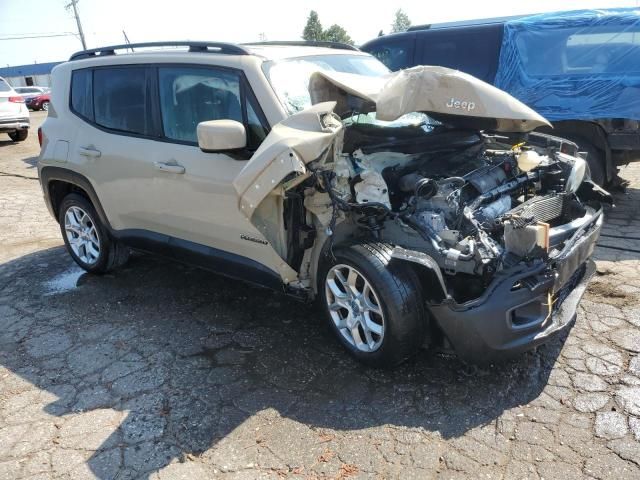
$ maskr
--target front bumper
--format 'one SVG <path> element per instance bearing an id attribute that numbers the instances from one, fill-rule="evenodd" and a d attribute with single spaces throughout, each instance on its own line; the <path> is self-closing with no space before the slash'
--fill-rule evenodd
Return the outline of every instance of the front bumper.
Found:
<path id="1" fill-rule="evenodd" d="M 30 120 L 28 117 L 12 118 L 0 118 L 0 132 L 12 132 L 18 130 L 28 129 L 30 126 Z"/>
<path id="2" fill-rule="evenodd" d="M 438 305 L 430 306 L 431 313 L 459 356 L 469 362 L 484 363 L 509 357 L 543 344 L 572 323 L 576 315 L 577 306 L 585 291 L 588 283 L 595 271 L 595 263 L 589 259 L 598 239 L 603 219 L 602 210 L 591 214 L 574 235 L 564 241 L 565 247 L 546 263 L 541 262 L 531 267 L 517 267 L 504 271 L 497 275 L 481 297 L 461 304 L 448 300 Z"/>

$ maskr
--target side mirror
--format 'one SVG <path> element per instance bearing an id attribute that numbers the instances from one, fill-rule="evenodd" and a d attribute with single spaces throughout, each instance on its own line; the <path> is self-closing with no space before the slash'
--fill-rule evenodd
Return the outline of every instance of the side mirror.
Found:
<path id="1" fill-rule="evenodd" d="M 218 152 L 234 150 L 238 150 L 246 148 L 246 131 L 243 124 L 233 120 L 226 119 L 222 120 L 215 120 L 200 122 L 197 126 L 198 147 L 205 152 Z"/>

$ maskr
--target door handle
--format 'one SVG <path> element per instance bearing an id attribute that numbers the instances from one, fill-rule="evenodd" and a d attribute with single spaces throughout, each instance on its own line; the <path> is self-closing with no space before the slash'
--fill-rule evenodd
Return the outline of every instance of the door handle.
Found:
<path id="1" fill-rule="evenodd" d="M 97 158 L 101 156 L 101 152 L 98 150 L 93 148 L 85 147 L 79 147 L 78 151 L 80 155 L 88 157 Z"/>
<path id="2" fill-rule="evenodd" d="M 181 165 L 176 164 L 172 164 L 160 162 L 154 162 L 154 166 L 157 170 L 168 173 L 181 174 L 185 174 L 185 167 Z"/>

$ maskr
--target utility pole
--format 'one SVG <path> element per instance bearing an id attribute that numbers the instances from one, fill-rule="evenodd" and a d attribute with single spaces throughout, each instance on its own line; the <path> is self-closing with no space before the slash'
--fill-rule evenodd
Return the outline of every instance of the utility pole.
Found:
<path id="1" fill-rule="evenodd" d="M 77 8 L 77 4 L 76 6 L 78 0 L 72 0 L 69 4 L 64 7 L 69 10 L 69 6 L 73 8 L 74 14 L 76 21 L 81 42 L 84 50 L 87 50 L 87 48 L 83 31 L 80 19 Z"/>

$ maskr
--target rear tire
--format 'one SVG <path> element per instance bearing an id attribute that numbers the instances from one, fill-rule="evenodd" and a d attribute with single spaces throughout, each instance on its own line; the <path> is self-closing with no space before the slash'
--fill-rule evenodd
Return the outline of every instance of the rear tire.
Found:
<path id="1" fill-rule="evenodd" d="M 49 109 L 49 103 L 48 101 L 44 101 L 41 105 L 41 110 L 46 111 L 50 110 Z"/>
<path id="2" fill-rule="evenodd" d="M 424 342 L 427 329 L 427 320 L 419 281 L 414 271 L 406 264 L 390 260 L 391 246 L 379 243 L 366 243 L 336 249 L 332 259 L 328 255 L 322 262 L 319 273 L 319 298 L 330 328 L 350 354 L 361 362 L 373 367 L 392 367 L 413 356 Z"/>
<path id="3" fill-rule="evenodd" d="M 15 142 L 20 142 L 25 140 L 28 136 L 28 129 L 23 129 L 25 130 L 20 130 L 12 132 L 8 134 L 12 141 Z"/>
<path id="4" fill-rule="evenodd" d="M 88 272 L 100 274 L 106 273 L 126 263 L 129 256 L 129 249 L 112 237 L 100 220 L 98 215 L 90 201 L 83 196 L 75 193 L 71 193 L 64 197 L 60 205 L 58 219 L 65 244 L 70 255 L 79 266 Z"/>

